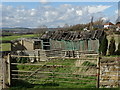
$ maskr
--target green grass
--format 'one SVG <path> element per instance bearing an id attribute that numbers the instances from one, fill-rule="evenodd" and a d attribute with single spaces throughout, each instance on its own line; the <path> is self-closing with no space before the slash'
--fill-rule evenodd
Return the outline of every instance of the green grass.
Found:
<path id="1" fill-rule="evenodd" d="M 11 44 L 9 43 L 2 43 L 1 45 L 0 43 L 1 51 L 11 51 Z"/>
<path id="2" fill-rule="evenodd" d="M 90 84 L 84 85 L 86 84 L 80 84 L 82 85 L 78 84 L 74 84 L 62 83 L 52 82 L 54 83 L 48 82 L 43 82 L 42 84 L 38 84 L 34 85 L 24 81 L 20 80 L 15 80 L 14 82 L 16 87 L 12 87 L 11 89 L 16 89 L 14 90 L 18 89 L 21 90 L 22 89 L 26 90 L 26 89 L 30 88 L 34 89 L 32 88 L 36 89 L 45 88 L 43 89 L 47 88 L 45 89 L 52 88 L 52 89 L 55 88 L 83 88 L 87 87 L 85 88 L 96 88 L 96 87 Z M 84 87 L 84 86 L 85 86 L 85 87 Z"/>
<path id="3" fill-rule="evenodd" d="M 0 37 L 0 40 L 5 41 L 15 40 L 19 38 L 25 38 L 32 37 L 36 37 L 38 35 L 32 34 L 30 35 L 24 35 L 12 36 Z"/>

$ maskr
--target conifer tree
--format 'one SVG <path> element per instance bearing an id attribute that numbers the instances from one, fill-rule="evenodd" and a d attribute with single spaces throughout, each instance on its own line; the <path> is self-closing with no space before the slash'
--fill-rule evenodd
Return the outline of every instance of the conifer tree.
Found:
<path id="1" fill-rule="evenodd" d="M 116 49 L 114 37 L 112 37 L 110 41 L 109 48 L 109 55 L 114 55 L 115 53 L 115 49 Z"/>
<path id="2" fill-rule="evenodd" d="M 105 34 L 100 44 L 99 51 L 100 54 L 105 56 L 107 51 L 108 43 L 108 41 L 106 37 L 106 34 Z"/>

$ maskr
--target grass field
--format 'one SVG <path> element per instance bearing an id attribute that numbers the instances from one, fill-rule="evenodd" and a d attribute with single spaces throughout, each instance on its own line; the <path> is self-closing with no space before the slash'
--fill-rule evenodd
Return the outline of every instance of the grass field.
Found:
<path id="1" fill-rule="evenodd" d="M 9 43 L 3 43 L 0 45 L 1 47 L 1 51 L 11 51 L 11 44 Z"/>
<path id="2" fill-rule="evenodd" d="M 0 40 L 5 41 L 15 40 L 19 38 L 23 38 L 32 37 L 36 37 L 38 35 L 32 34 L 28 35 L 24 35 L 12 36 L 0 37 Z"/>

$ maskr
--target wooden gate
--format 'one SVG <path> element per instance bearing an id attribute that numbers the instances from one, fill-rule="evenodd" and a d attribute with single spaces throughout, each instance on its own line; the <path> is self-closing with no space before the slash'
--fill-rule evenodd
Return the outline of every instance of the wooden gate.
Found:
<path id="1" fill-rule="evenodd" d="M 44 61 L 35 62 L 36 58 L 41 58 L 38 56 L 28 56 L 10 55 L 9 53 L 8 58 L 6 63 L 7 67 L 7 75 L 8 81 L 7 79 L 8 86 L 13 86 L 30 87 L 37 87 L 41 88 L 45 87 L 50 88 L 50 87 L 63 88 L 92 88 L 99 87 L 99 56 L 96 54 L 88 54 L 80 55 L 79 58 L 75 57 L 48 57 L 48 60 L 46 61 L 42 60 Z M 34 60 L 34 62 L 29 61 L 32 57 Z"/>

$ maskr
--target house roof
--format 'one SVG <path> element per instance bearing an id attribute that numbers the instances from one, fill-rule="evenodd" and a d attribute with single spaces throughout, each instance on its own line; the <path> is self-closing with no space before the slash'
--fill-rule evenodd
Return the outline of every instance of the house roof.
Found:
<path id="1" fill-rule="evenodd" d="M 105 25 L 115 25 L 113 23 L 109 22 L 107 23 L 103 24 Z"/>
<path id="2" fill-rule="evenodd" d="M 48 31 L 44 34 L 43 35 L 41 38 L 42 39 L 47 39 L 60 40 L 64 40 L 73 41 L 82 40 L 97 39 L 101 39 L 99 38 L 103 35 L 104 31 L 102 30 L 95 30 L 93 31 L 88 31 L 90 32 L 86 31 L 80 31 L 82 32 L 73 31 Z"/>

